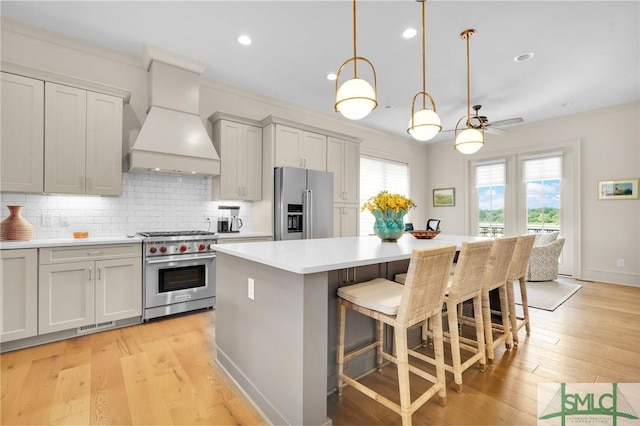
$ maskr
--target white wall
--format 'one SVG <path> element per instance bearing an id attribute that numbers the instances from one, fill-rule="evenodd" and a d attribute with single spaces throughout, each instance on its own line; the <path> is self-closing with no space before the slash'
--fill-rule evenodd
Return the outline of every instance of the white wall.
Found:
<path id="1" fill-rule="evenodd" d="M 427 179 L 431 188 L 455 187 L 457 192 L 456 207 L 431 208 L 430 214 L 443 219 L 442 225 L 448 233 L 463 233 L 466 225 L 465 211 L 468 207 L 468 193 L 465 189 L 466 160 L 477 158 L 485 158 L 510 153 L 536 152 L 541 146 L 579 139 L 581 159 L 579 206 L 581 267 L 580 275 L 583 279 L 596 280 L 640 286 L 640 200 L 598 201 L 596 197 L 596 184 L 598 180 L 621 178 L 640 178 L 640 103 L 632 103 L 511 128 L 503 135 L 486 135 L 486 146 L 474 156 L 463 156 L 453 151 L 451 142 L 432 145 L 428 148 L 428 159 L 429 169 Z M 616 261 L 621 258 L 625 259 L 625 267 L 618 267 Z"/>

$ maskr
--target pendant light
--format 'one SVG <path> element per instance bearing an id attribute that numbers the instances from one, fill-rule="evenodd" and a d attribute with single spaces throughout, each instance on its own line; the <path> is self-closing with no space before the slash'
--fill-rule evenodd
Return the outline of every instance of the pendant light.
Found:
<path id="1" fill-rule="evenodd" d="M 464 154 L 472 154 L 478 151 L 484 144 L 484 126 L 482 122 L 477 123 L 477 125 L 472 125 L 470 111 L 470 86 L 469 55 L 470 57 L 469 41 L 470 37 L 476 32 L 475 29 L 467 29 L 460 34 L 461 38 L 466 39 L 467 75 L 467 114 L 459 119 L 455 128 L 455 141 L 454 148 Z M 458 127 L 463 119 L 466 119 L 466 129 L 458 133 Z"/>
<path id="2" fill-rule="evenodd" d="M 375 69 L 370 61 L 366 58 L 357 56 L 356 41 L 356 0 L 353 0 L 353 57 L 344 62 L 340 67 L 338 71 L 335 86 L 335 97 L 336 101 L 334 107 L 335 111 L 340 113 L 345 117 L 352 120 L 357 120 L 366 117 L 371 111 L 377 107 L 377 86 Z M 365 80 L 358 77 L 358 71 L 357 66 L 359 61 L 369 65 L 373 73 L 373 87 Z M 353 61 L 354 77 L 348 80 L 338 88 L 341 73 L 344 67 Z"/>
<path id="3" fill-rule="evenodd" d="M 436 107 L 433 98 L 426 91 L 426 37 L 425 14 L 425 8 L 426 0 L 415 0 L 422 3 L 422 91 L 413 96 L 411 107 L 411 116 L 407 132 L 415 139 L 419 141 L 428 141 L 437 135 L 442 129 L 440 119 L 436 112 Z M 422 96 L 422 108 L 415 112 L 415 103 L 419 96 Z M 429 99 L 432 109 L 427 108 L 426 103 L 427 98 Z"/>

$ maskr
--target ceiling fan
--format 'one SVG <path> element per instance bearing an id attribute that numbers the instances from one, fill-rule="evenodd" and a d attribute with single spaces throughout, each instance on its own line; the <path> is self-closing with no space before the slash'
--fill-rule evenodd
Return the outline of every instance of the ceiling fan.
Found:
<path id="1" fill-rule="evenodd" d="M 468 124 L 473 128 L 478 129 L 483 126 L 487 133 L 498 134 L 506 133 L 506 130 L 499 127 L 503 127 L 515 124 L 521 123 L 525 120 L 519 117 L 501 120 L 493 122 L 489 122 L 487 117 L 479 115 L 479 111 L 482 106 L 480 105 L 475 105 L 471 108 L 475 111 L 475 115 L 470 116 Z M 441 132 L 453 132 L 454 128 L 449 130 L 444 130 Z"/>

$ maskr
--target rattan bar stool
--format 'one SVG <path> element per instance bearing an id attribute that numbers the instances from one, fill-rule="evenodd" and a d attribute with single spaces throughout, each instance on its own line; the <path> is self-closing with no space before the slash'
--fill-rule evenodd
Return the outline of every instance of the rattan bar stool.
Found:
<path id="1" fill-rule="evenodd" d="M 492 366 L 495 356 L 495 348 L 503 342 L 508 350 L 512 345 L 512 339 L 510 331 L 509 312 L 507 289 L 507 276 L 508 270 L 513 254 L 518 237 L 505 237 L 503 238 L 497 238 L 494 242 L 487 266 L 487 270 L 484 276 L 483 282 L 482 301 L 483 319 L 485 331 L 485 340 L 488 362 Z M 492 321 L 489 292 L 495 289 L 498 289 L 500 301 L 500 323 L 494 325 Z M 493 331 L 496 330 L 501 334 L 496 338 L 494 338 Z"/>
<path id="2" fill-rule="evenodd" d="M 410 262 L 405 285 L 381 278 L 357 284 L 339 288 L 338 293 L 339 333 L 337 353 L 338 367 L 338 395 L 342 394 L 343 385 L 348 384 L 388 408 L 401 415 L 403 425 L 411 425 L 412 414 L 437 393 L 443 406 L 446 402 L 446 391 L 442 323 L 441 311 L 450 270 L 456 247 L 452 246 L 413 250 Z M 377 352 L 378 371 L 382 368 L 383 359 L 397 364 L 400 401 L 399 405 L 353 378 L 344 374 L 344 363 L 375 348 Z M 422 323 L 429 318 L 433 327 L 436 372 L 435 376 L 409 363 L 409 355 L 415 357 L 417 352 L 408 348 L 407 330 L 414 325 Z M 377 338 L 375 342 L 345 354 L 345 342 L 346 312 L 348 308 L 375 319 L 377 324 Z M 410 392 L 410 372 L 415 374 L 432 383 L 425 392 L 412 402 Z M 383 348 L 384 334 L 384 323 L 393 327 L 396 356 L 386 353 Z"/>
<path id="3" fill-rule="evenodd" d="M 507 292 L 510 311 L 511 331 L 513 338 L 513 344 L 518 346 L 518 332 L 524 325 L 528 336 L 530 333 L 530 322 L 526 281 L 525 277 L 529 260 L 535 239 L 535 234 L 526 234 L 518 237 L 511 263 L 510 262 L 507 278 Z M 516 313 L 514 280 L 519 282 L 522 301 L 523 317 L 518 317 Z"/>

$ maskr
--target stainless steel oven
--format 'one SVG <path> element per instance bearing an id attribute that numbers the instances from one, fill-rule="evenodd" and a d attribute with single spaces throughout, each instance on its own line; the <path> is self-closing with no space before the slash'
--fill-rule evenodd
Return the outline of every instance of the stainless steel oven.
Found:
<path id="1" fill-rule="evenodd" d="M 143 321 L 167 315 L 215 306 L 215 261 L 216 257 L 214 245 L 217 241 L 215 234 L 204 231 L 182 231 L 180 232 L 147 232 L 139 233 L 143 238 L 144 265 L 143 274 L 144 289 L 143 298 L 144 307 L 143 314 Z"/>

